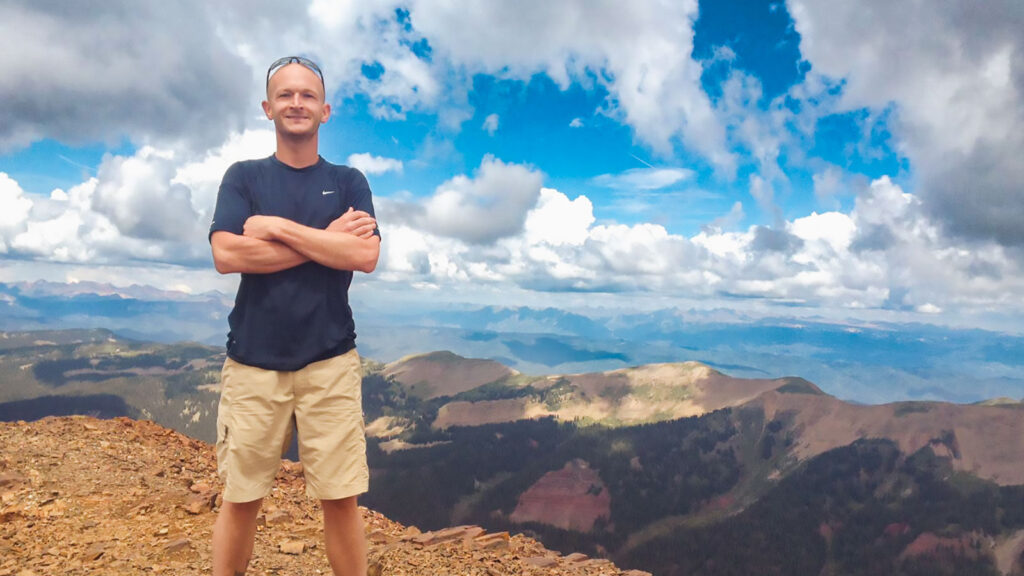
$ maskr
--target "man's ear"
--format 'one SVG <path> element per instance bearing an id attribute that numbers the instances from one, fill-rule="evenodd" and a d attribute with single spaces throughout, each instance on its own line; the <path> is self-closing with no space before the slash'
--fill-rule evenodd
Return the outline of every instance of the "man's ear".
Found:
<path id="1" fill-rule="evenodd" d="M 261 104 L 266 116 L 268 120 L 273 120 L 272 111 L 269 101 L 264 100 Z"/>
<path id="2" fill-rule="evenodd" d="M 323 115 L 321 119 L 321 124 L 326 123 L 330 116 L 331 112 L 331 108 L 330 104 L 325 103 L 323 109 Z"/>

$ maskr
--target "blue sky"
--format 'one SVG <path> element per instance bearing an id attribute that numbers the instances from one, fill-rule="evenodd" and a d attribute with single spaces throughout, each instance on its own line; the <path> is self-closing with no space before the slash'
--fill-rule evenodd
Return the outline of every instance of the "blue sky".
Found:
<path id="1" fill-rule="evenodd" d="M 370 178 L 385 240 L 380 268 L 357 283 L 366 294 L 399 295 L 402 302 L 449 300 L 510 305 L 733 308 L 756 314 L 934 322 L 1015 330 L 1024 314 L 1024 208 L 1019 150 L 1024 149 L 1024 9 L 1018 1 L 991 2 L 986 11 L 970 11 L 967 4 L 865 2 L 845 5 L 813 0 L 604 4 L 578 0 L 483 4 L 434 0 L 312 1 L 283 18 L 270 2 L 178 3 L 163 7 L 129 2 L 45 10 L 28 1 L 0 6 L 0 31 L 19 49 L 4 51 L 0 65 L 0 281 L 85 279 L 195 291 L 233 289 L 233 281 L 213 272 L 204 235 L 221 173 L 232 161 L 271 153 L 274 139 L 258 108 L 266 65 L 281 54 L 304 53 L 322 62 L 334 113 L 322 134 L 322 154 L 330 160 L 359 166 Z"/>

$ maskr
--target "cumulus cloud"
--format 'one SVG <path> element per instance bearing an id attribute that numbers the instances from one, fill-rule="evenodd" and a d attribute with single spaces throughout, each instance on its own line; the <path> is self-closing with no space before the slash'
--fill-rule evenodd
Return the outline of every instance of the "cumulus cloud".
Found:
<path id="1" fill-rule="evenodd" d="M 100 264 L 135 262 L 139 265 L 165 263 L 204 267 L 210 262 L 206 234 L 220 181 L 226 168 L 235 161 L 270 155 L 274 146 L 274 132 L 263 130 L 236 134 L 221 146 L 198 158 L 182 159 L 174 151 L 146 146 L 130 156 L 110 155 L 103 160 L 95 176 L 67 190 L 54 190 L 48 198 L 36 197 L 34 201 L 22 194 L 16 183 L 5 175 L 0 180 L 0 203 L 17 223 L 9 227 L 0 219 L 0 237 L 10 253 L 18 257 L 43 261 Z"/>
<path id="2" fill-rule="evenodd" d="M 370 175 L 381 174 L 389 172 L 396 172 L 400 173 L 404 170 L 402 161 L 395 159 L 378 156 L 374 156 L 368 153 L 359 153 L 350 155 L 347 160 L 348 165 L 358 169 L 364 173 Z"/>
<path id="3" fill-rule="evenodd" d="M 0 29 L 7 45 L 18 48 L 0 52 L 0 98 L 6 103 L 0 111 L 0 152 L 23 146 L 47 137 L 69 143 L 118 142 L 125 138 L 138 143 L 181 140 L 203 145 L 218 144 L 228 131 L 241 128 L 250 88 L 250 72 L 241 59 L 220 41 L 212 21 L 206 17 L 205 2 L 141 3 L 128 0 L 92 4 L 17 1 L 0 4 Z"/>
<path id="4" fill-rule="evenodd" d="M 554 189 L 542 188 L 537 204 L 529 213 L 525 223 L 525 239 L 530 245 L 545 244 L 557 246 L 569 245 L 580 246 L 587 240 L 589 227 L 595 222 L 592 202 L 585 196 L 580 196 L 573 200 Z"/>
<path id="5" fill-rule="evenodd" d="M 211 218 L 219 185 L 224 174 L 232 163 L 243 160 L 268 157 L 275 152 L 276 138 L 273 129 L 265 127 L 232 134 L 220 146 L 208 149 L 203 155 L 193 158 L 179 159 L 171 183 L 186 186 L 190 191 L 193 210 L 204 220 Z"/>
<path id="6" fill-rule="evenodd" d="M 522 233 L 501 238 L 488 245 L 475 244 L 414 228 L 407 223 L 399 223 L 400 245 L 382 247 L 382 277 L 394 281 L 434 286 L 443 286 L 467 281 L 495 285 L 514 285 L 528 290 L 621 291 L 675 289 L 681 286 L 695 286 L 704 273 L 695 265 L 702 250 L 683 237 L 669 234 L 663 227 L 650 224 L 626 225 L 596 225 L 591 202 L 584 195 L 573 199 L 554 189 L 544 188 L 527 214 Z"/>
<path id="7" fill-rule="evenodd" d="M 11 238 L 23 228 L 25 220 L 33 205 L 32 201 L 26 197 L 24 192 L 18 184 L 5 173 L 0 172 L 0 253 L 5 253 L 8 249 L 7 245 Z"/>
<path id="8" fill-rule="evenodd" d="M 579 128 L 584 126 L 584 123 L 581 118 L 577 117 L 572 120 L 569 125 L 572 128 Z"/>
<path id="9" fill-rule="evenodd" d="M 998 243 L 981 244 L 968 251 L 947 241 L 918 199 L 883 176 L 861 192 L 849 212 L 830 211 L 781 222 L 777 228 L 754 226 L 739 232 L 708 226 L 693 238 L 674 234 L 655 224 L 598 224 L 587 196 L 572 198 L 557 190 L 544 187 L 527 213 L 523 230 L 484 245 L 430 231 L 406 221 L 398 222 L 384 247 L 380 271 L 384 280 L 442 288 L 467 282 L 532 290 L 651 293 L 709 299 L 739 297 L 743 299 L 850 310 L 889 309 L 940 316 L 950 310 L 982 310 L 1002 304 L 1024 313 L 1014 295 L 1024 288 L 1024 271 Z M 865 242 L 866 236 L 883 234 L 885 242 Z"/>
<path id="10" fill-rule="evenodd" d="M 167 240 L 183 236 L 200 235 L 202 227 L 198 213 L 193 209 L 189 189 L 182 185 L 171 182 L 177 168 L 172 153 L 162 153 L 150 147 L 145 147 L 132 157 L 112 157 L 102 163 L 97 175 L 97 185 L 93 195 L 92 207 L 100 214 L 107 217 L 123 234 L 145 240 Z"/>
<path id="11" fill-rule="evenodd" d="M 812 72 L 842 81 L 841 110 L 895 108 L 891 126 L 920 178 L 919 194 L 926 207 L 946 229 L 968 239 L 994 239 L 1007 246 L 1024 247 L 1024 186 L 1024 164 L 1019 161 L 1019 151 L 1024 149 L 1024 34 L 1024 5 L 1014 0 L 995 0 L 976 10 L 963 3 L 894 3 L 881 0 L 842 5 L 820 0 L 791 0 L 787 3 L 801 37 L 800 50 L 812 66 Z"/>
<path id="12" fill-rule="evenodd" d="M 384 219 L 406 223 L 439 236 L 455 238 L 473 244 L 486 244 L 520 232 L 523 228 L 527 213 L 535 204 L 540 194 L 543 177 L 538 171 L 526 166 L 506 163 L 489 156 L 484 158 L 474 178 L 461 175 L 444 182 L 433 195 L 421 203 L 395 202 L 382 202 Z"/>

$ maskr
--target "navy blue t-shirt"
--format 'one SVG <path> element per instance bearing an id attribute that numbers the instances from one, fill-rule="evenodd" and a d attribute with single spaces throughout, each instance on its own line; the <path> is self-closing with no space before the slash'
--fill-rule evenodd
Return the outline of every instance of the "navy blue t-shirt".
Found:
<path id="1" fill-rule="evenodd" d="M 269 274 L 243 273 L 229 323 L 227 350 L 229 357 L 244 364 L 271 370 L 297 370 L 313 362 L 345 353 L 355 347 L 354 322 L 348 300 L 348 290 L 353 275 L 351 271 L 335 270 L 312 261 L 289 269 Z M 293 168 L 271 157 L 235 163 L 226 172 L 220 187 L 210 232 L 225 231 L 241 235 L 247 218 L 253 215 L 279 216 L 310 227 L 324 229 L 351 207 L 374 215 L 371 193 L 365 177 L 357 169 L 332 164 L 320 158 L 315 165 L 300 169 Z"/>

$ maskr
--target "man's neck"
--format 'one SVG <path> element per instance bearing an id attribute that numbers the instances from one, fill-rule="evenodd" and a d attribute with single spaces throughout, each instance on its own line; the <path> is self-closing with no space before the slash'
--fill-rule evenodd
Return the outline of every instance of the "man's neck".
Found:
<path id="1" fill-rule="evenodd" d="M 318 146 L 318 140 L 316 136 L 300 141 L 294 141 L 283 138 L 278 133 L 277 140 L 277 148 L 274 156 L 281 162 L 293 168 L 303 168 L 314 165 L 319 161 Z"/>

